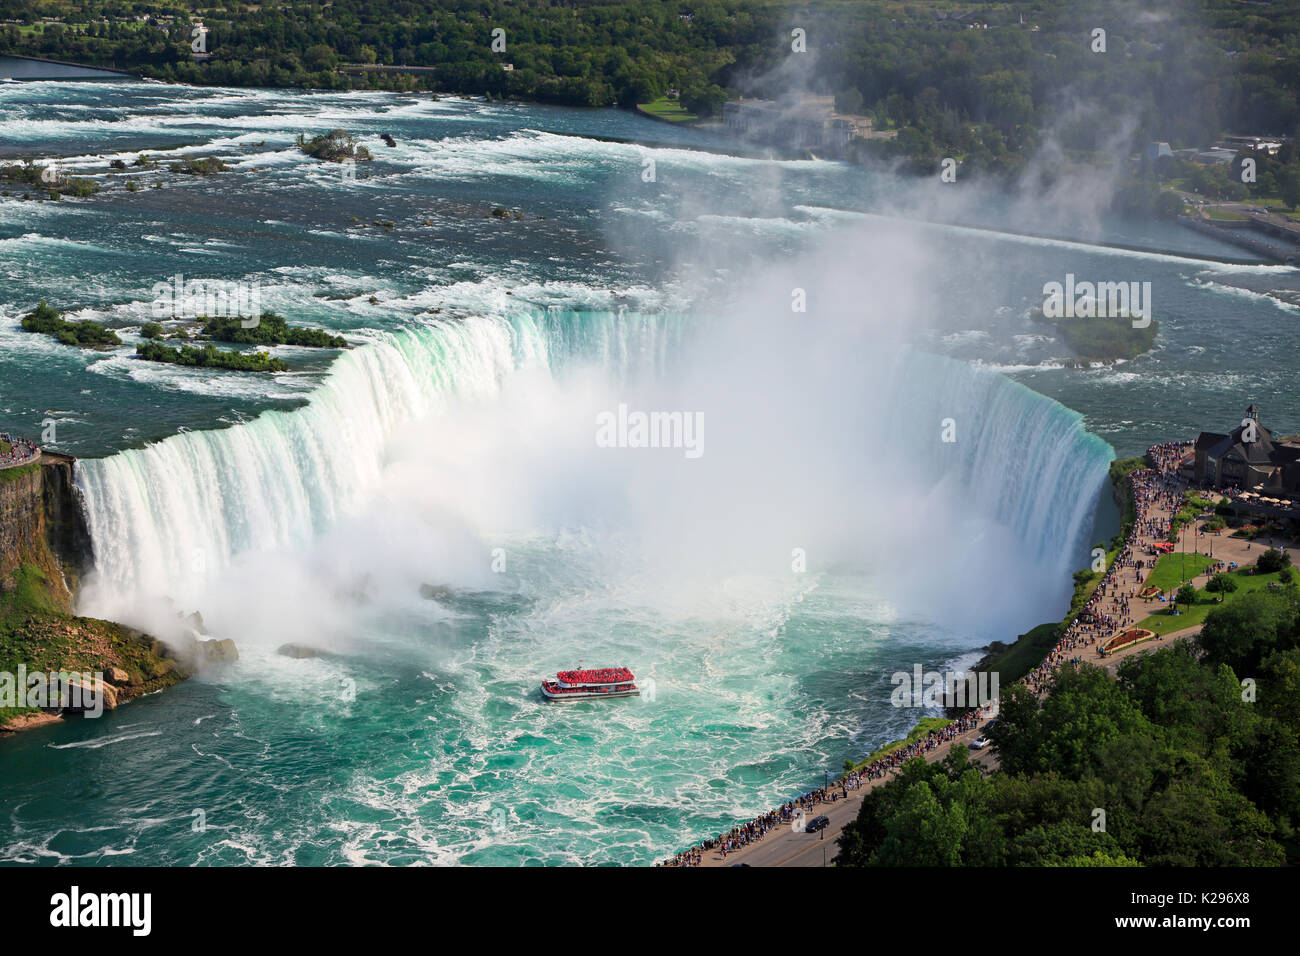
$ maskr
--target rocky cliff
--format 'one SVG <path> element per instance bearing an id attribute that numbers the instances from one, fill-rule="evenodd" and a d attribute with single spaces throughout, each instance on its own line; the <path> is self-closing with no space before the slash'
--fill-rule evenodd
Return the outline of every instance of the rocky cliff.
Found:
<path id="1" fill-rule="evenodd" d="M 38 462 L 18 467 L 0 470 L 0 579 L 6 578 L 26 562 L 42 560 L 48 550 L 74 589 L 77 580 L 92 558 L 90 538 L 78 500 L 74 482 L 75 458 L 46 451 Z"/>
<path id="2" fill-rule="evenodd" d="M 82 572 L 92 564 L 91 542 L 74 484 L 75 459 L 46 451 L 37 463 L 0 470 L 0 674 L 70 671 L 103 674 L 103 696 L 107 710 L 131 698 L 174 684 L 187 675 L 187 661 L 179 660 L 172 649 L 149 635 L 112 622 L 77 616 L 73 612 L 74 595 Z M 25 706 L 20 700 L 17 706 L 0 706 L 0 733 L 59 718 L 58 707 Z"/>

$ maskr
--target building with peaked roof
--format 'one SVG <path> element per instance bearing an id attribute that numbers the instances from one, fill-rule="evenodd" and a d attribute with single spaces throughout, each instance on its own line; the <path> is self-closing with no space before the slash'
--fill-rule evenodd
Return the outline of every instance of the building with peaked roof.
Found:
<path id="1" fill-rule="evenodd" d="M 779 101 L 744 99 L 723 104 L 723 120 L 725 128 L 736 137 L 767 145 L 804 150 L 814 149 L 825 152 L 827 156 L 838 157 L 845 155 L 850 142 L 857 136 L 871 136 L 871 121 L 867 117 L 837 113 L 832 96 L 805 95 Z"/>
<path id="2" fill-rule="evenodd" d="M 1196 482 L 1206 487 L 1279 492 L 1289 494 L 1300 494 L 1300 442 L 1293 438 L 1276 438 L 1271 431 L 1260 424 L 1258 408 L 1253 403 L 1246 411 L 1246 416 L 1239 425 L 1228 434 L 1202 432 L 1194 445 L 1194 474 Z"/>

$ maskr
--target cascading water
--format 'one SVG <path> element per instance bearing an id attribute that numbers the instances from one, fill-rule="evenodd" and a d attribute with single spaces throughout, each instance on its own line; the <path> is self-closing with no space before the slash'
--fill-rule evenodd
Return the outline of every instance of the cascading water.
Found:
<path id="1" fill-rule="evenodd" d="M 552 385 L 593 367 L 616 382 L 671 376 L 675 358 L 686 346 L 687 320 L 612 313 L 566 313 L 554 309 L 507 318 L 473 318 L 377 337 L 341 357 L 305 407 L 289 412 L 271 411 L 252 421 L 222 430 L 189 432 L 100 460 L 84 462 L 79 475 L 97 560 L 88 594 L 91 611 L 122 613 L 121 595 L 166 596 L 197 604 L 206 577 L 243 553 L 307 546 L 377 490 L 395 432 L 413 420 L 447 415 L 453 401 L 493 401 L 512 378 L 537 373 Z M 976 517 L 1011 530 L 1034 565 L 1060 578 L 1077 560 L 1111 453 L 1108 445 L 1083 429 L 1079 415 L 998 375 L 978 371 L 958 362 L 904 349 L 881 368 L 890 381 L 863 398 L 870 408 L 867 444 L 881 444 L 884 451 L 847 451 L 850 470 L 880 468 L 879 457 L 898 457 L 906 463 L 894 476 L 919 485 L 916 494 L 940 488 L 955 521 Z M 939 440 L 940 422 L 951 416 L 956 422 L 956 441 Z M 944 535 L 943 526 L 916 524 L 930 535 Z M 115 595 L 110 607 L 98 607 L 96 596 Z"/>
<path id="2" fill-rule="evenodd" d="M 106 458 L 82 463 L 78 478 L 95 544 L 97 587 L 116 593 L 164 593 L 188 597 L 188 586 L 238 553 L 306 543 L 329 526 L 378 482 L 387 443 L 399 425 L 432 413 L 449 400 L 491 396 L 511 373 L 533 367 L 548 368 L 555 345 L 562 347 L 556 365 L 581 356 L 627 370 L 646 357 L 660 362 L 679 325 L 660 317 L 597 315 L 587 318 L 554 311 L 448 322 L 395 334 L 377 333 L 373 341 L 342 356 L 303 409 L 270 412 L 228 429 L 189 432 Z"/>

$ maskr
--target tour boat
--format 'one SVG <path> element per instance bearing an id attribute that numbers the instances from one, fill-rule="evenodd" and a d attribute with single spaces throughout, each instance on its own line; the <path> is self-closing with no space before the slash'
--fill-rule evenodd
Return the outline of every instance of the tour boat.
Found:
<path id="1" fill-rule="evenodd" d="M 640 692 L 636 685 L 633 673 L 626 666 L 615 668 L 583 669 L 557 672 L 555 680 L 544 680 L 541 685 L 542 695 L 551 700 L 572 700 L 596 698 L 608 698 L 638 696 Z"/>

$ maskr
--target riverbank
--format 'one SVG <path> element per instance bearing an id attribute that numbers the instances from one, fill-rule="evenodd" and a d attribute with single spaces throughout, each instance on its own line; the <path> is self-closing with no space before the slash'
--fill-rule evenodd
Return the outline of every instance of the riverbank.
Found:
<path id="1" fill-rule="evenodd" d="M 991 709 L 948 710 L 948 718 L 923 718 L 904 740 L 885 745 L 859 764 L 846 760 L 846 772 L 831 785 L 815 790 L 665 861 L 670 866 L 747 865 L 825 865 L 833 855 L 827 849 L 846 825 L 855 819 L 866 793 L 892 779 L 909 759 L 919 756 L 930 764 L 947 756 L 955 746 L 967 746 L 975 740 L 996 716 L 996 703 Z M 1075 574 L 1075 588 L 1070 607 L 1061 622 L 1049 622 L 1029 630 L 1010 645 L 989 645 L 989 654 L 976 666 L 976 672 L 997 673 L 1003 687 L 1040 672 L 1049 664 L 1062 662 L 1061 649 L 1084 610 L 1089 606 L 1106 575 L 1086 569 Z M 1144 473 L 1142 459 L 1113 462 L 1109 475 L 1124 522 L 1108 556 L 1107 567 L 1123 547 L 1134 548 L 1141 537 L 1134 477 Z M 829 819 L 814 844 L 800 825 L 814 810 Z M 985 747 L 976 754 L 975 761 L 995 770 L 997 755 Z M 768 833 L 780 833 L 783 837 L 758 850 Z M 1005 665 L 1012 669 L 1010 677 L 1000 669 Z M 746 854 L 736 863 L 738 853 Z"/>

